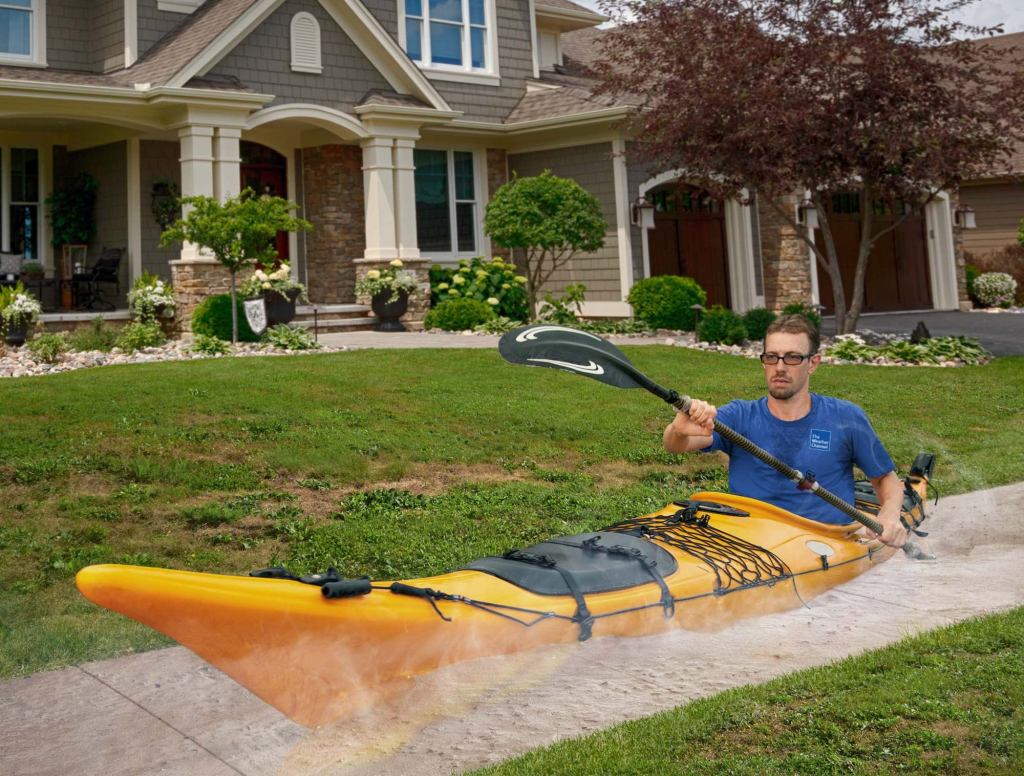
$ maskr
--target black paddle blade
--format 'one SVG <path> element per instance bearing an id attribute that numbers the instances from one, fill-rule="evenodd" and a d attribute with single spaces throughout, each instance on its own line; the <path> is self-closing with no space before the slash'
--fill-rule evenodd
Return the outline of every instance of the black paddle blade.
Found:
<path id="1" fill-rule="evenodd" d="M 642 377 L 618 348 L 598 336 L 572 328 L 546 324 L 535 324 L 513 330 L 503 335 L 499 341 L 499 351 L 503 358 L 513 364 L 553 368 L 589 377 L 619 388 L 647 387 L 637 377 Z"/>

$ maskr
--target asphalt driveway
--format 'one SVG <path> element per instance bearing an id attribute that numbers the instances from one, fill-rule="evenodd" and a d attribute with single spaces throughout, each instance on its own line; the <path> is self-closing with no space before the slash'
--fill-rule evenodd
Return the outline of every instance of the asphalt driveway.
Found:
<path id="1" fill-rule="evenodd" d="M 923 320 L 932 336 L 968 336 L 976 339 L 995 356 L 1024 355 L 1024 314 L 1004 312 L 999 313 L 946 311 L 928 311 L 924 312 L 873 314 L 862 315 L 858 322 L 858 330 L 867 329 L 881 333 L 910 334 L 919 322 Z M 822 322 L 822 334 L 831 334 L 835 333 L 835 322 L 833 317 L 825 317 Z"/>

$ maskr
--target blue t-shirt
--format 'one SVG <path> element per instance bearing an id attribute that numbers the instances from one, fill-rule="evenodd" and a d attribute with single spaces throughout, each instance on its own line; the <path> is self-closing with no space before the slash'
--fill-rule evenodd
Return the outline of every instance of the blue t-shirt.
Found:
<path id="1" fill-rule="evenodd" d="M 821 485 L 850 503 L 854 502 L 853 464 L 858 465 L 867 477 L 873 479 L 894 470 L 894 465 L 862 409 L 847 401 L 811 393 L 811 411 L 803 418 L 793 421 L 779 420 L 768 411 L 767 396 L 755 401 L 734 400 L 718 408 L 717 419 L 786 463 L 804 473 L 812 472 Z M 703 451 L 721 450 L 730 456 L 729 488 L 732 493 L 765 501 L 802 516 L 825 523 L 844 524 L 851 522 L 847 516 L 811 492 L 799 490 L 793 482 L 750 454 L 714 433 L 712 444 Z"/>

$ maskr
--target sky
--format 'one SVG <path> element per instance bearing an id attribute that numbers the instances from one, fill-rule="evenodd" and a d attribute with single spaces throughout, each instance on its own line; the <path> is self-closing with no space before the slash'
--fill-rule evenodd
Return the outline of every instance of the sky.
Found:
<path id="1" fill-rule="evenodd" d="M 957 16 L 961 21 L 980 26 L 992 26 L 1001 22 L 1006 33 L 1024 31 L 1024 0 L 980 0 L 973 5 L 961 10 Z M 599 11 L 597 0 L 573 0 L 579 4 Z"/>

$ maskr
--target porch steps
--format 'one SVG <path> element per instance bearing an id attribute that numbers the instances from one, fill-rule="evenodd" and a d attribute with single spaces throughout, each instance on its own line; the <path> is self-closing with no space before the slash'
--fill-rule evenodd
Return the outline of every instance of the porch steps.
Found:
<path id="1" fill-rule="evenodd" d="M 370 307 L 366 305 L 352 304 L 318 304 L 316 305 L 299 305 L 296 309 L 296 317 L 292 320 L 292 325 L 302 326 L 309 329 L 313 329 L 315 321 L 319 333 L 347 331 L 371 330 L 376 321 L 375 317 L 370 316 Z"/>

